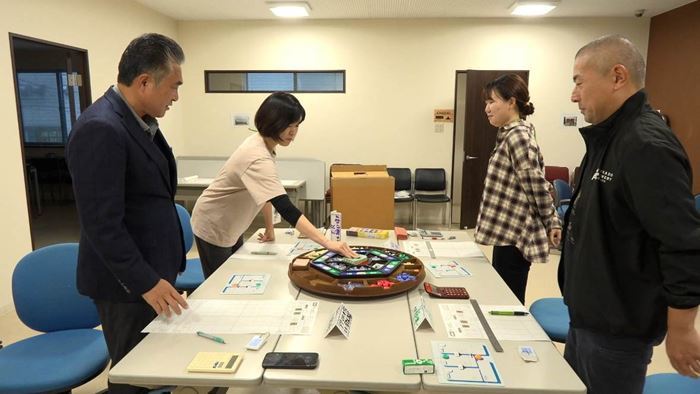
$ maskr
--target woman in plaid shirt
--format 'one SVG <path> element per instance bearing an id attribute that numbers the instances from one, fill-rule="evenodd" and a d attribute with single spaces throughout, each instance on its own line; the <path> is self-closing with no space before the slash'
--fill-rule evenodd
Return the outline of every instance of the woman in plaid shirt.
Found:
<path id="1" fill-rule="evenodd" d="M 484 87 L 485 111 L 491 124 L 498 128 L 497 141 L 489 162 L 475 236 L 477 243 L 494 246 L 492 265 L 520 301 L 524 304 L 527 279 L 531 263 L 544 263 L 548 261 L 549 244 L 558 245 L 561 235 L 561 226 L 554 207 L 550 184 L 544 179 L 544 161 L 535 137 L 534 127 L 524 119 L 534 112 L 534 106 L 529 101 L 529 92 L 523 79 L 515 74 L 506 74 L 492 81 Z"/>

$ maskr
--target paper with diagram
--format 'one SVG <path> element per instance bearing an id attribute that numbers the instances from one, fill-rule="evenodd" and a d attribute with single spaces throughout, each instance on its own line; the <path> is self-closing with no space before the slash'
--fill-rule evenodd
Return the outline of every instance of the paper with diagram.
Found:
<path id="1" fill-rule="evenodd" d="M 486 385 L 502 385 L 501 376 L 491 355 L 491 352 L 486 344 L 448 341 L 432 341 L 433 361 L 435 365 L 438 381 L 444 384 L 458 384 L 469 385 L 473 384 Z"/>

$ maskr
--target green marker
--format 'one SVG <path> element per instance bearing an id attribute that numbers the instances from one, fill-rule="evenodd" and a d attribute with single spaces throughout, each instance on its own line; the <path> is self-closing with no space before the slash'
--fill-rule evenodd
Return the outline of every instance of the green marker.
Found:
<path id="1" fill-rule="evenodd" d="M 224 344 L 225 344 L 225 341 L 221 338 L 220 337 L 209 334 L 199 331 L 197 331 L 196 334 L 201 337 L 212 340 L 219 343 Z"/>
<path id="2" fill-rule="evenodd" d="M 525 316 L 530 314 L 528 312 L 518 311 L 489 311 L 489 314 L 493 315 L 510 316 Z"/>
<path id="3" fill-rule="evenodd" d="M 274 251 L 269 251 L 261 250 L 259 251 L 255 250 L 250 252 L 252 253 L 250 254 L 257 255 L 275 255 L 278 253 Z"/>

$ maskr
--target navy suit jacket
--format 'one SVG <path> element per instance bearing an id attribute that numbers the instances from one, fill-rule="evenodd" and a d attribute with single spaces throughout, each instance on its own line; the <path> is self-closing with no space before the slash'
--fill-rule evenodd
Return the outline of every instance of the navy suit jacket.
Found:
<path id="1" fill-rule="evenodd" d="M 94 299 L 124 302 L 143 301 L 141 295 L 154 287 L 161 278 L 173 284 L 179 272 L 185 269 L 185 253 L 182 232 L 174 202 L 177 180 L 175 161 L 171 149 L 159 129 L 153 141 L 140 126 L 130 109 L 117 93 L 110 88 L 104 95 L 82 113 L 70 133 L 66 150 L 67 163 L 71 174 L 81 230 L 77 275 L 77 284 L 79 292 Z"/>

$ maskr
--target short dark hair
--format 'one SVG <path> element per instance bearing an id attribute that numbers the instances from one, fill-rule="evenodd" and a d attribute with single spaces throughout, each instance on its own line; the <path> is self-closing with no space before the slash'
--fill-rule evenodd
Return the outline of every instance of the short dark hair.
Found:
<path id="1" fill-rule="evenodd" d="M 296 97 L 289 93 L 283 92 L 275 92 L 266 98 L 260 106 L 255 115 L 255 124 L 258 131 L 262 136 L 271 138 L 276 141 L 280 140 L 279 136 L 287 127 L 296 122 L 301 123 L 305 118 L 305 110 Z"/>
<path id="2" fill-rule="evenodd" d="M 483 93 L 484 99 L 489 99 L 493 92 L 506 101 L 514 97 L 521 118 L 524 119 L 529 115 L 534 114 L 534 106 L 531 102 L 527 85 L 523 79 L 518 74 L 505 74 L 488 83 L 484 88 Z"/>
<path id="3" fill-rule="evenodd" d="M 636 46 L 627 38 L 623 36 L 614 34 L 604 36 L 588 43 L 577 52 L 575 58 L 586 55 L 587 54 L 599 73 L 604 74 L 608 72 L 617 64 L 623 65 L 629 71 L 632 82 L 639 88 L 643 88 L 645 83 L 646 65 L 643 57 Z"/>
<path id="4" fill-rule="evenodd" d="M 155 33 L 147 33 L 132 40 L 124 51 L 121 57 L 118 68 L 118 82 L 123 85 L 130 86 L 136 77 L 144 73 L 149 73 L 153 75 L 157 84 L 172 70 L 171 63 L 180 64 L 184 63 L 184 54 L 182 48 L 172 39 L 163 35 Z"/>

